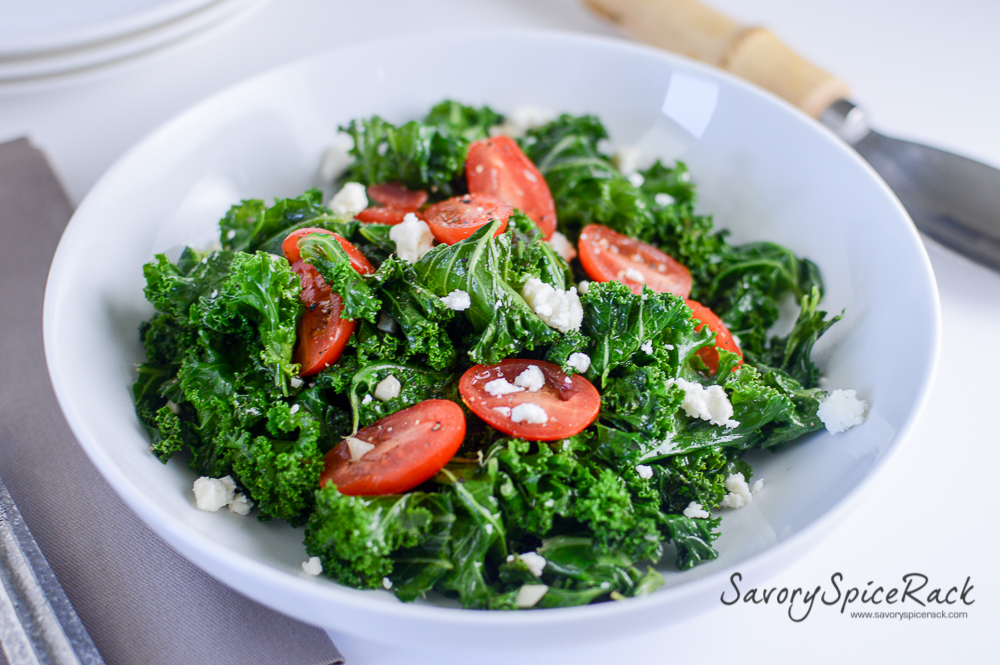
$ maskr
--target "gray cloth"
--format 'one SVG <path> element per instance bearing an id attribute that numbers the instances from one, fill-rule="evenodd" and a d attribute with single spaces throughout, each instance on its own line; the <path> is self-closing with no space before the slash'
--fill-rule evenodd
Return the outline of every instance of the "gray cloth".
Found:
<path id="1" fill-rule="evenodd" d="M 108 665 L 217 663 L 313 665 L 344 662 L 342 657 L 323 631 L 276 613 L 220 584 L 168 547 L 131 512 L 97 472 L 75 440 L 61 414 L 48 377 L 42 349 L 42 302 L 49 264 L 62 231 L 71 213 L 71 206 L 42 154 L 23 139 L 0 145 L 0 302 L 3 308 L 0 341 L 0 474 L 61 584 Z"/>

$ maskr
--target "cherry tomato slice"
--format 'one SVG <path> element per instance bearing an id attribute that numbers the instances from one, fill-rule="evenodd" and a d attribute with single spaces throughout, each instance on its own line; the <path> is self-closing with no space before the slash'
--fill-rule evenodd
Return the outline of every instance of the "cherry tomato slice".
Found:
<path id="1" fill-rule="evenodd" d="M 708 368 L 711 374 L 715 374 L 718 368 L 719 360 L 718 348 L 740 355 L 740 360 L 735 369 L 743 365 L 742 354 L 726 325 L 708 308 L 694 300 L 685 299 L 685 303 L 692 311 L 692 317 L 702 323 L 695 328 L 699 331 L 706 326 L 716 334 L 715 345 L 711 347 L 703 347 L 696 352 Z"/>
<path id="2" fill-rule="evenodd" d="M 483 194 L 467 194 L 448 199 L 430 206 L 421 213 L 435 238 L 440 242 L 447 244 L 453 244 L 470 236 L 481 227 L 497 219 L 502 223 L 495 236 L 506 230 L 507 222 L 512 211 L 511 207 L 495 197 Z"/>
<path id="3" fill-rule="evenodd" d="M 643 282 L 654 291 L 674 294 L 685 298 L 691 293 L 692 279 L 687 268 L 665 253 L 651 245 L 618 233 L 603 225 L 592 224 L 585 227 L 581 232 L 578 243 L 579 258 L 584 269 L 592 279 L 599 282 L 620 281 L 630 288 L 635 294 L 641 293 Z"/>
<path id="4" fill-rule="evenodd" d="M 347 253 L 353 268 L 361 274 L 370 274 L 376 271 L 367 258 L 348 241 L 338 234 L 322 228 L 306 227 L 291 232 L 284 240 L 282 244 L 282 252 L 291 265 L 301 261 L 301 256 L 298 244 L 302 237 L 312 234 L 323 234 L 333 236 L 340 245 Z"/>
<path id="5" fill-rule="evenodd" d="M 371 206 L 357 214 L 355 218 L 362 222 L 392 225 L 401 223 L 406 213 L 418 211 L 426 203 L 428 196 L 424 190 L 408 190 L 402 183 L 392 182 L 368 186 L 367 193 L 369 200 L 379 203 L 379 206 Z"/>
<path id="6" fill-rule="evenodd" d="M 466 429 L 464 412 L 456 403 L 446 400 L 433 399 L 424 401 L 385 417 L 355 434 L 353 438 L 376 446 L 355 461 L 351 461 L 350 447 L 345 439 L 326 454 L 324 470 L 320 478 L 320 487 L 332 482 L 341 493 L 349 495 L 384 495 L 405 492 L 434 476 L 455 454 L 463 441 Z"/>
<path id="7" fill-rule="evenodd" d="M 524 153 L 515 140 L 508 136 L 497 136 L 473 142 L 469 147 L 465 165 L 468 188 L 471 193 L 492 195 L 509 205 L 522 211 L 538 225 L 545 239 L 549 239 L 556 228 L 556 214 L 554 202 L 546 181 L 536 167 Z"/>
<path id="8" fill-rule="evenodd" d="M 520 359 L 508 359 L 494 365 L 476 365 L 467 370 L 460 379 L 459 390 L 463 400 L 470 410 L 491 426 L 504 433 L 530 440 L 548 441 L 562 439 L 579 433 L 595 420 L 600 410 L 600 395 L 594 386 L 581 375 L 567 376 L 557 365 L 543 361 Z M 496 383 L 487 390 L 487 385 L 501 378 L 509 384 L 515 384 L 517 378 L 531 366 L 536 366 L 545 378 L 544 385 L 536 391 L 526 389 L 506 394 L 497 394 Z M 529 422 L 533 417 L 514 422 L 520 414 L 513 409 L 524 403 L 542 408 L 547 422 Z"/>

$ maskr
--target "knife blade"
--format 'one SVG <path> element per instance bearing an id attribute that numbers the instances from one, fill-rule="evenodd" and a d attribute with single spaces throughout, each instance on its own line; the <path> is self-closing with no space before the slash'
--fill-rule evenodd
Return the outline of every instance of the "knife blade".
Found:
<path id="1" fill-rule="evenodd" d="M 926 237 L 1000 273 L 1000 169 L 926 145 L 889 137 L 870 128 L 864 111 L 848 99 L 849 89 L 844 82 L 800 57 L 766 28 L 745 26 L 695 0 L 585 0 L 586 4 L 637 40 L 715 65 L 769 90 L 816 118 L 857 151 L 893 190 L 917 227 Z"/>

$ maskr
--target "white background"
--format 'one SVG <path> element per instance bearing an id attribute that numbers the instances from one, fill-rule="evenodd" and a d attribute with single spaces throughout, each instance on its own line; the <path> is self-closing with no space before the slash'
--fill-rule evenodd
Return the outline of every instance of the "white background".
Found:
<path id="1" fill-rule="evenodd" d="M 647 635 L 555 653 L 525 655 L 524 661 L 543 660 L 548 663 L 699 662 L 720 658 L 732 662 L 889 663 L 988 662 L 995 660 L 996 630 L 1000 624 L 996 502 L 1000 464 L 998 349 L 1000 345 L 1000 276 L 933 247 L 928 250 L 939 283 L 943 316 L 943 347 L 938 378 L 927 408 L 908 441 L 872 483 L 853 514 L 796 563 L 769 580 L 744 579 L 740 587 L 831 587 L 830 575 L 842 572 L 845 586 L 902 586 L 902 575 L 916 571 L 930 577 L 930 586 L 961 586 L 968 577 L 974 586 L 967 619 L 860 620 L 818 603 L 807 620 L 794 624 L 776 604 L 723 606 Z M 115 159 L 151 129 L 205 96 L 259 71 L 317 52 L 377 37 L 468 28 L 543 28 L 615 35 L 614 31 L 575 0 L 412 1 L 271 0 L 259 3 L 230 22 L 160 51 L 69 78 L 16 85 L 0 84 L 0 142 L 26 135 L 47 154 L 75 204 Z M 990 0 L 712 0 L 709 4 L 748 24 L 767 25 L 801 53 L 847 81 L 875 127 L 891 135 L 919 140 L 1000 166 L 1000 38 L 1000 3 Z M 456 655 L 395 653 L 344 635 L 335 638 L 352 665 L 383 663 L 448 663 Z M 885 344 L 906 344 L 906 322 L 900 321 L 896 336 Z M 470 662 L 490 662 L 481 653 Z"/>

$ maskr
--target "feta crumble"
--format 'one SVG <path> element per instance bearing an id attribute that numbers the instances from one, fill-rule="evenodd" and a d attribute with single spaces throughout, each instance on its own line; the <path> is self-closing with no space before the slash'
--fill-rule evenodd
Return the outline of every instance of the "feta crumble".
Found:
<path id="1" fill-rule="evenodd" d="M 510 417 L 511 413 L 511 408 L 504 406 L 499 406 L 497 407 L 493 407 L 493 410 L 508 418 Z"/>
<path id="2" fill-rule="evenodd" d="M 641 283 L 645 284 L 645 278 L 643 273 L 633 268 L 629 268 L 624 271 L 624 277 L 631 280 Z"/>
<path id="3" fill-rule="evenodd" d="M 229 510 L 234 513 L 243 516 L 248 515 L 253 504 L 244 493 L 236 493 L 228 505 Z"/>
<path id="4" fill-rule="evenodd" d="M 648 479 L 652 478 L 653 474 L 653 470 L 651 466 L 639 464 L 635 468 L 638 474 L 642 479 Z"/>
<path id="5" fill-rule="evenodd" d="M 685 392 L 685 396 L 682 406 L 688 416 L 707 420 L 713 424 L 733 428 L 738 426 L 740 422 L 730 419 L 734 412 L 733 408 L 723 388 L 717 385 L 713 385 L 706 388 L 700 384 L 677 378 L 669 381 L 670 384 L 679 385 Z"/>
<path id="6" fill-rule="evenodd" d="M 641 173 L 637 172 L 633 172 L 626 177 L 634 187 L 641 187 L 644 183 L 644 178 Z"/>
<path id="7" fill-rule="evenodd" d="M 374 449 L 375 445 L 352 436 L 347 436 L 344 440 L 347 444 L 350 455 L 351 462 L 356 462 L 373 449 Z"/>
<path id="8" fill-rule="evenodd" d="M 519 608 L 525 609 L 535 606 L 547 592 L 549 587 L 543 584 L 531 585 L 526 584 L 520 588 L 515 599 L 515 605 Z"/>
<path id="9" fill-rule="evenodd" d="M 389 234 L 390 239 L 395 243 L 397 256 L 411 263 L 416 263 L 425 254 L 433 248 L 434 238 L 429 226 L 412 213 L 407 213 L 401 223 L 391 227 Z"/>
<path id="10" fill-rule="evenodd" d="M 643 352 L 649 355 L 653 355 L 653 348 L 651 339 L 646 341 L 639 347 Z"/>
<path id="11" fill-rule="evenodd" d="M 693 519 L 705 519 L 711 516 L 709 512 L 705 510 L 700 503 L 693 501 L 683 510 L 683 516 Z"/>
<path id="12" fill-rule="evenodd" d="M 569 262 L 577 257 L 577 252 L 573 245 L 569 241 L 562 233 L 555 231 L 547 241 L 552 247 L 565 261 Z"/>
<path id="13" fill-rule="evenodd" d="M 340 191 L 335 194 L 329 202 L 328 205 L 335 214 L 353 216 L 368 207 L 368 201 L 365 186 L 359 183 L 353 182 L 349 182 L 344 184 Z"/>
<path id="14" fill-rule="evenodd" d="M 751 493 L 755 495 L 760 492 L 763 487 L 764 483 L 763 479 L 757 479 L 751 487 Z"/>
<path id="15" fill-rule="evenodd" d="M 530 392 L 538 392 L 545 384 L 545 377 L 540 368 L 536 365 L 530 365 L 515 378 L 514 385 L 525 389 Z"/>
<path id="16" fill-rule="evenodd" d="M 447 307 L 455 311 L 463 311 L 471 308 L 471 297 L 466 291 L 457 289 L 447 295 L 440 298 L 441 302 Z"/>
<path id="17" fill-rule="evenodd" d="M 484 386 L 484 390 L 493 397 L 499 397 L 508 394 L 522 392 L 524 388 L 512 384 L 505 379 L 501 377 L 488 382 Z"/>
<path id="18" fill-rule="evenodd" d="M 373 398 L 371 394 L 367 394 L 362 398 L 361 403 L 362 405 L 366 405 L 372 402 Z"/>
<path id="19" fill-rule="evenodd" d="M 642 158 L 642 154 L 640 150 L 633 146 L 623 146 L 616 151 L 612 157 L 611 162 L 618 168 L 621 173 L 627 177 L 637 172 Z"/>
<path id="20" fill-rule="evenodd" d="M 393 583 L 392 582 L 389 578 L 385 577 L 384 577 L 382 581 L 382 585 L 384 589 L 389 590 L 393 587 Z"/>
<path id="21" fill-rule="evenodd" d="M 350 152 L 354 146 L 353 138 L 349 134 L 342 132 L 338 132 L 324 157 L 320 167 L 320 177 L 325 182 L 330 183 L 340 177 L 349 166 L 353 163 L 354 159 Z"/>
<path id="22" fill-rule="evenodd" d="M 817 414 L 830 433 L 834 434 L 848 430 L 852 427 L 863 423 L 867 415 L 868 403 L 856 397 L 856 390 L 846 390 L 836 389 L 825 399 L 820 403 Z"/>
<path id="23" fill-rule="evenodd" d="M 572 330 L 579 330 L 583 317 L 583 309 L 575 287 L 571 287 L 568 291 L 558 290 L 536 278 L 532 277 L 524 285 L 521 295 L 534 312 L 549 326 L 563 332 L 568 332 Z"/>
<path id="24" fill-rule="evenodd" d="M 379 320 L 376 326 L 378 330 L 391 334 L 395 333 L 398 329 L 398 325 L 395 319 L 391 316 L 383 312 L 380 316 Z"/>
<path id="25" fill-rule="evenodd" d="M 529 571 L 536 577 L 540 578 L 547 563 L 546 559 L 542 556 L 533 551 L 529 551 L 518 555 L 518 558 L 525 564 Z"/>
<path id="26" fill-rule="evenodd" d="M 289 383 L 292 388 L 298 388 L 302 386 L 304 382 L 301 378 L 297 377 L 290 377 Z"/>
<path id="27" fill-rule="evenodd" d="M 401 383 L 395 376 L 389 375 L 378 383 L 374 391 L 374 397 L 384 402 L 399 396 L 401 388 Z"/>
<path id="28" fill-rule="evenodd" d="M 735 473 L 726 478 L 725 485 L 728 493 L 720 504 L 720 507 L 727 508 L 739 508 L 752 501 L 752 492 L 742 473 Z"/>
<path id="29" fill-rule="evenodd" d="M 195 480 L 192 488 L 194 493 L 197 507 L 201 510 L 209 512 L 216 512 L 230 503 L 234 496 L 235 486 L 230 476 L 223 477 L 225 479 L 202 476 Z"/>
<path id="30" fill-rule="evenodd" d="M 319 576 L 323 571 L 322 563 L 319 557 L 313 556 L 301 564 L 302 569 L 307 575 L 314 576 Z"/>
<path id="31" fill-rule="evenodd" d="M 674 197 L 666 193 L 658 193 L 654 195 L 654 201 L 657 205 L 664 206 L 664 207 L 673 204 L 675 201 Z"/>
<path id="32" fill-rule="evenodd" d="M 590 287 L 591 283 L 587 280 L 582 280 L 577 286 L 578 293 L 581 295 L 586 294 Z"/>
<path id="33" fill-rule="evenodd" d="M 579 373 L 584 373 L 589 369 L 591 362 L 591 358 L 587 354 L 580 352 L 574 352 L 567 358 L 567 365 Z"/>
<path id="34" fill-rule="evenodd" d="M 525 422 L 529 424 L 545 424 L 548 420 L 548 416 L 544 409 L 536 404 L 526 402 L 516 405 L 512 409 L 510 418 L 514 422 Z"/>

